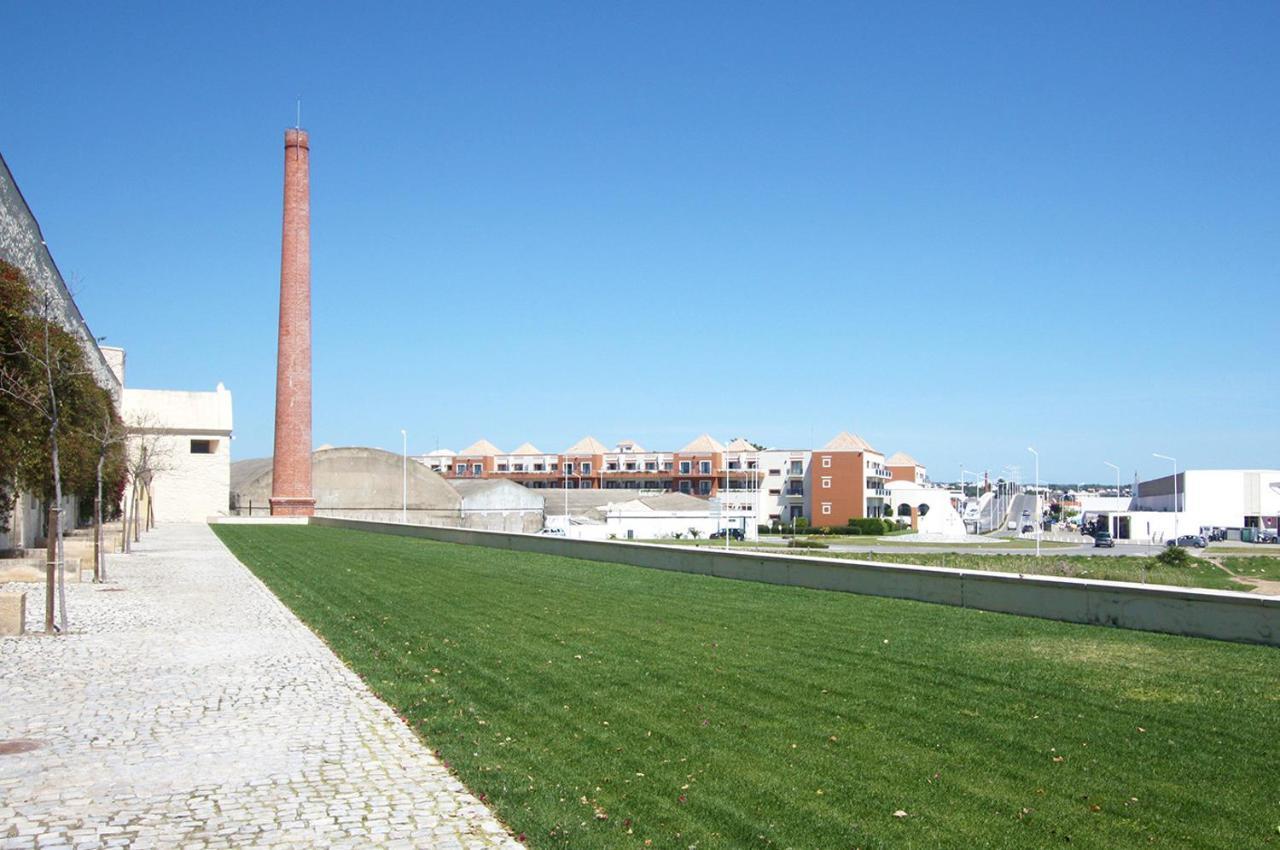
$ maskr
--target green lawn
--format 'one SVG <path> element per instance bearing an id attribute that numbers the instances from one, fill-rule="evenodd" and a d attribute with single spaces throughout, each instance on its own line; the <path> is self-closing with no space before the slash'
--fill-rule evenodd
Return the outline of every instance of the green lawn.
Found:
<path id="1" fill-rule="evenodd" d="M 832 553 L 827 556 L 881 562 L 914 564 L 966 569 L 1132 582 L 1142 582 L 1145 569 L 1146 583 L 1248 591 L 1248 587 L 1234 580 L 1226 573 L 1204 560 L 1196 559 L 1186 568 L 1165 567 L 1152 557 L 1065 555 L 1046 553 L 1038 557 L 1033 554 L 901 553 L 870 552 L 866 553 Z"/>
<path id="2" fill-rule="evenodd" d="M 216 534 L 441 754 L 461 779 L 534 847 L 618 848 L 1249 847 L 1280 846 L 1276 727 L 1280 722 L 1280 657 L 1274 649 L 1051 622 L 919 603 L 782 587 L 317 527 L 214 526 Z"/>
<path id="3" fill-rule="evenodd" d="M 1270 580 L 1280 580 L 1280 557 L 1272 556 L 1244 556 L 1242 557 L 1226 557 L 1221 559 L 1223 565 L 1237 575 Z"/>

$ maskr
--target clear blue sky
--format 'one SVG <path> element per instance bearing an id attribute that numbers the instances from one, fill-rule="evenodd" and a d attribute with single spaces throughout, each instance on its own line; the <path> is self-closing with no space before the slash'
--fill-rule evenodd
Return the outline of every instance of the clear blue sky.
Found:
<path id="1" fill-rule="evenodd" d="M 1280 4 L 834 4 L 372 4 L 72 4 L 7 4 L 0 144 L 95 332 L 128 349 L 131 386 L 233 390 L 238 459 L 271 452 L 283 144 L 299 93 L 312 146 L 315 443 L 398 446 L 405 426 L 413 452 L 461 447 L 482 436 L 507 449 L 526 439 L 556 451 L 585 434 L 672 449 L 704 431 L 787 447 L 820 444 L 840 430 L 855 430 L 884 451 L 909 450 L 939 479 L 1016 462 L 1029 479 L 1034 443 L 1046 480 L 1111 480 L 1105 459 L 1147 477 L 1168 469 L 1151 451 L 1177 455 L 1183 467 L 1277 465 L 1280 249 Z"/>

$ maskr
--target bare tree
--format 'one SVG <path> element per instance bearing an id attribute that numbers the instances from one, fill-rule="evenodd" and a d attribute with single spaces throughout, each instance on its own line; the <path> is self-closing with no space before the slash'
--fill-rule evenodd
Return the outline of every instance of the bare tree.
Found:
<path id="1" fill-rule="evenodd" d="M 127 434 L 126 471 L 130 485 L 130 493 L 126 499 L 122 524 L 123 551 L 129 551 L 130 543 L 139 541 L 144 519 L 141 515 L 142 511 L 146 511 L 145 524 L 148 531 L 154 524 L 152 484 L 156 474 L 169 469 L 172 461 L 170 447 L 166 445 L 159 430 L 160 425 L 152 415 L 140 414 L 130 418 L 125 427 Z"/>
<path id="2" fill-rule="evenodd" d="M 103 551 L 103 496 L 104 474 L 108 462 L 116 452 L 120 452 L 128 440 L 128 430 L 109 402 L 101 410 L 98 419 L 85 429 L 85 434 L 94 446 L 96 455 L 96 470 L 94 512 L 94 582 L 99 583 L 105 580 L 105 555 Z"/>

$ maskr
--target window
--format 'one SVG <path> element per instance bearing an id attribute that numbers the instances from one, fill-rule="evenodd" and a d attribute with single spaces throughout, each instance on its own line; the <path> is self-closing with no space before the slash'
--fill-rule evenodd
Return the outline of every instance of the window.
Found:
<path id="1" fill-rule="evenodd" d="M 573 474 L 574 470 L 574 464 L 571 462 L 566 462 L 564 465 L 564 470 L 566 474 Z"/>
<path id="2" fill-rule="evenodd" d="M 749 460 L 747 463 L 747 469 L 752 470 L 757 469 L 757 462 L 753 460 Z"/>
<path id="3" fill-rule="evenodd" d="M 737 470 L 741 468 L 740 461 L 728 461 L 727 468 L 731 470 Z"/>
<path id="4" fill-rule="evenodd" d="M 662 471 L 669 472 L 672 470 L 673 466 L 672 462 L 668 461 L 662 463 Z"/>
<path id="5" fill-rule="evenodd" d="M 558 471 L 559 465 L 558 463 L 551 463 L 549 466 L 550 471 Z"/>
<path id="6" fill-rule="evenodd" d="M 618 470 L 618 464 L 615 462 L 608 462 L 606 465 L 606 470 L 612 472 Z"/>
<path id="7" fill-rule="evenodd" d="M 513 470 L 517 472 L 521 472 L 525 471 L 525 466 L 523 463 L 513 464 Z"/>
<path id="8" fill-rule="evenodd" d="M 546 466 L 542 463 L 534 463 L 533 466 L 533 472 L 543 472 Z"/>
<path id="9" fill-rule="evenodd" d="M 583 462 L 581 466 L 582 472 L 584 474 L 591 474 L 592 464 L 589 462 Z"/>
<path id="10" fill-rule="evenodd" d="M 204 439 L 194 439 L 190 441 L 190 454 L 214 454 L 216 451 L 217 441 Z"/>
<path id="11" fill-rule="evenodd" d="M 637 467 L 636 462 L 627 462 L 625 465 L 625 469 L 628 471 L 636 471 Z"/>
<path id="12" fill-rule="evenodd" d="M 584 480 L 581 485 L 581 489 L 593 489 L 593 483 L 589 480 Z"/>
<path id="13" fill-rule="evenodd" d="M 701 474 L 711 474 L 711 461 L 699 461 L 699 466 Z"/>
<path id="14" fill-rule="evenodd" d="M 832 485 L 832 476 L 821 476 L 821 485 L 823 489 L 831 489 Z"/>
<path id="15" fill-rule="evenodd" d="M 768 494 L 772 496 L 776 496 L 781 494 L 781 490 L 776 488 L 774 489 L 769 489 Z"/>
<path id="16" fill-rule="evenodd" d="M 831 468 L 832 464 L 832 459 L 830 455 L 824 455 L 822 458 L 822 468 Z"/>
<path id="17" fill-rule="evenodd" d="M 798 460 L 790 462 L 790 474 L 797 476 L 803 474 L 803 462 Z"/>
<path id="18" fill-rule="evenodd" d="M 652 472 L 657 470 L 657 466 L 656 462 L 651 461 L 647 461 L 644 465 L 645 472 Z"/>
<path id="19" fill-rule="evenodd" d="M 781 475 L 781 469 L 768 469 L 768 475 L 776 476 Z"/>
<path id="20" fill-rule="evenodd" d="M 472 464 L 472 471 L 474 475 L 480 475 L 483 470 L 482 464 Z"/>
<path id="21" fill-rule="evenodd" d="M 691 487 L 690 482 L 686 480 L 679 481 L 679 489 L 681 493 L 689 494 L 691 491 Z"/>
<path id="22" fill-rule="evenodd" d="M 685 475 L 690 474 L 691 470 L 691 461 L 681 461 L 679 465 L 680 474 Z"/>
<path id="23" fill-rule="evenodd" d="M 498 464 L 495 471 L 502 472 L 508 472 L 508 464 Z"/>
<path id="24" fill-rule="evenodd" d="M 822 502 L 821 505 L 821 511 L 823 515 L 830 515 L 832 512 L 832 506 L 830 502 Z"/>
<path id="25" fill-rule="evenodd" d="M 699 482 L 699 495 L 709 495 L 711 488 L 711 482 L 703 480 Z"/>

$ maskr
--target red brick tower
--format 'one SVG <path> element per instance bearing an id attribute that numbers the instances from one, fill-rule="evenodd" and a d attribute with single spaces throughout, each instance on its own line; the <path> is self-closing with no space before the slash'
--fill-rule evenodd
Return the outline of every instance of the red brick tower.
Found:
<path id="1" fill-rule="evenodd" d="M 272 516 L 311 516 L 314 512 L 315 501 L 312 495 L 311 464 L 311 334 L 309 220 L 309 135 L 300 129 L 290 129 L 285 132 L 285 167 L 282 254 L 272 494 L 270 504 Z"/>

